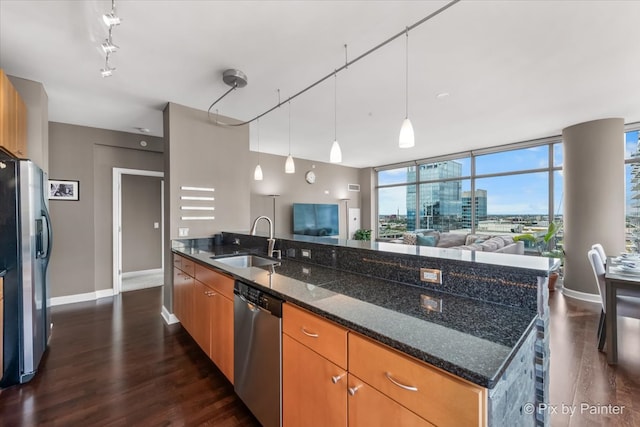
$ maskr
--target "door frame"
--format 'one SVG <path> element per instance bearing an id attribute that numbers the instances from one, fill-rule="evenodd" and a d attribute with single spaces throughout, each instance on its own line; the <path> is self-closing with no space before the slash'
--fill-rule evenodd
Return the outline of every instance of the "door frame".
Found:
<path id="1" fill-rule="evenodd" d="M 113 167 L 113 209 L 112 222 L 113 256 L 113 294 L 116 295 L 120 293 L 122 288 L 122 189 L 122 175 L 152 176 L 157 177 L 164 178 L 163 172 L 146 170 L 121 168 Z M 163 248 L 164 244 L 164 179 L 161 179 L 161 204 L 160 208 L 161 212 L 161 245 L 160 249 L 161 255 L 161 264 L 163 271 L 165 267 L 165 257 Z"/>

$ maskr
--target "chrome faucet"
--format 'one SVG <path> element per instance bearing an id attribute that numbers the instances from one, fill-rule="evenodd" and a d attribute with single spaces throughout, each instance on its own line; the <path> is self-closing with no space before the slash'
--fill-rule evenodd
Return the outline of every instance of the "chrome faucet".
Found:
<path id="1" fill-rule="evenodd" d="M 274 250 L 275 243 L 273 226 L 273 222 L 269 217 L 265 216 L 258 216 L 254 221 L 250 231 L 250 235 L 256 235 L 257 225 L 259 220 L 263 219 L 267 221 L 269 225 L 269 237 L 267 240 L 268 244 L 267 255 L 270 257 L 274 257 L 274 253 L 276 252 L 280 255 L 280 251 Z"/>

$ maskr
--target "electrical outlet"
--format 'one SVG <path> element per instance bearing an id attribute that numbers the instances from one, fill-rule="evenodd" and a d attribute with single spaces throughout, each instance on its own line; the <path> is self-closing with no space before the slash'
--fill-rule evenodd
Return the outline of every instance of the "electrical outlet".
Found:
<path id="1" fill-rule="evenodd" d="M 426 282 L 440 284 L 442 284 L 442 275 L 441 270 L 437 269 L 420 268 L 420 280 Z"/>
<path id="2" fill-rule="evenodd" d="M 189 234 L 189 228 L 185 227 L 181 227 L 178 229 L 179 235 L 179 237 L 187 237 Z"/>
<path id="3" fill-rule="evenodd" d="M 307 249 L 301 249 L 301 256 L 304 258 L 311 258 L 311 250 Z"/>
<path id="4" fill-rule="evenodd" d="M 426 309 L 430 311 L 442 312 L 442 299 L 438 298 L 434 298 L 426 295 L 421 295 L 421 306 Z"/>

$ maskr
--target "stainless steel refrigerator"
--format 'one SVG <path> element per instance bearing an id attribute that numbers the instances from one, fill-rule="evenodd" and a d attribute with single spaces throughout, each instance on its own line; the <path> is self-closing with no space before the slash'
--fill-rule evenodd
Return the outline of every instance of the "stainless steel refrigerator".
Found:
<path id="1" fill-rule="evenodd" d="M 4 272 L 4 353 L 0 388 L 29 381 L 36 373 L 42 357 L 47 347 L 51 331 L 49 309 L 49 290 L 47 276 L 47 271 L 52 245 L 51 224 L 47 207 L 48 199 L 45 194 L 47 179 L 46 174 L 35 164 L 28 160 L 0 159 L 0 272 Z"/>

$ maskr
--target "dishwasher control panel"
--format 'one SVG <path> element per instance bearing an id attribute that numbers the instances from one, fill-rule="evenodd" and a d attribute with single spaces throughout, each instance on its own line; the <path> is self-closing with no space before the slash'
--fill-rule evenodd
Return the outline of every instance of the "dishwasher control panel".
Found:
<path id="1" fill-rule="evenodd" d="M 273 316 L 282 317 L 282 300 L 260 290 L 255 287 L 236 280 L 234 288 L 234 293 L 239 296 L 244 300 L 263 309 L 269 311 Z"/>

